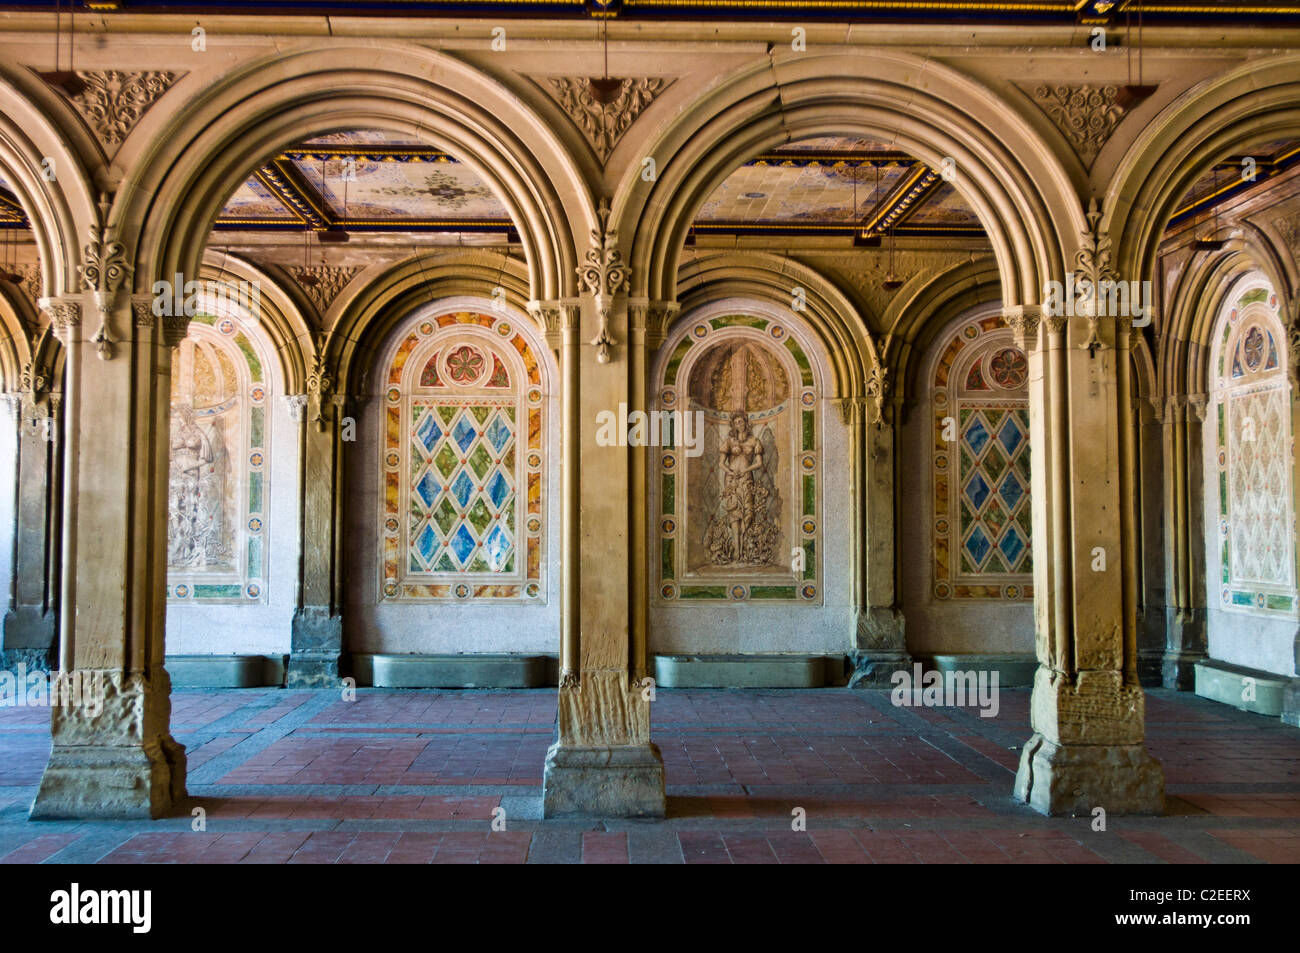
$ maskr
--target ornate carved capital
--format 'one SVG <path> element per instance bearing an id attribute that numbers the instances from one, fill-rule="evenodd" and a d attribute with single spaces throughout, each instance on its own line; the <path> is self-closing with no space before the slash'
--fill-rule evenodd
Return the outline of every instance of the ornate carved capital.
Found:
<path id="1" fill-rule="evenodd" d="M 51 328 L 58 339 L 66 346 L 70 343 L 71 335 L 74 329 L 79 327 L 81 323 L 81 306 L 80 302 L 57 298 L 41 298 L 39 308 L 49 316 Z"/>
<path id="2" fill-rule="evenodd" d="M 1187 405 L 1196 418 L 1199 423 L 1205 423 L 1209 402 L 1208 395 L 1202 393 L 1186 395 Z"/>
<path id="3" fill-rule="evenodd" d="M 1002 315 L 1005 324 L 1012 329 L 1016 346 L 1026 351 L 1037 345 L 1038 333 L 1039 326 L 1043 319 L 1043 311 L 1041 307 L 1035 306 L 1017 306 L 1004 309 Z"/>
<path id="4" fill-rule="evenodd" d="M 302 424 L 305 418 L 305 412 L 308 402 L 308 398 L 306 394 L 294 394 L 290 395 L 283 395 L 282 399 L 285 403 L 291 421 L 296 424 Z"/>
<path id="5" fill-rule="evenodd" d="M 671 79 L 643 77 L 629 77 L 610 81 L 621 84 L 613 100 L 603 101 L 595 96 L 592 81 L 587 78 L 566 78 L 546 77 L 541 84 L 580 128 L 602 163 L 606 161 L 623 135 L 639 115 L 672 83 Z"/>
<path id="6" fill-rule="evenodd" d="M 651 351 L 657 350 L 663 343 L 667 335 L 667 329 L 680 311 L 680 305 L 676 302 L 657 302 L 638 301 L 629 303 L 629 321 L 632 328 L 646 331 L 647 348 Z"/>
<path id="7" fill-rule="evenodd" d="M 872 421 L 878 428 L 892 423 L 892 407 L 889 401 L 893 388 L 893 384 L 890 368 L 884 365 L 876 364 L 870 369 L 866 382 L 866 398 L 872 410 Z"/>
<path id="8" fill-rule="evenodd" d="M 832 404 L 838 409 L 841 419 L 845 426 L 853 426 L 864 421 L 867 408 L 867 398 L 859 396 L 849 396 L 831 398 Z"/>

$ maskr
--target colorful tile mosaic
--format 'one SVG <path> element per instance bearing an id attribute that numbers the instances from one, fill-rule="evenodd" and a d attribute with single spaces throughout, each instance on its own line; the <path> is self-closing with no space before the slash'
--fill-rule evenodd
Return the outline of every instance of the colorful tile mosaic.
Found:
<path id="1" fill-rule="evenodd" d="M 1215 338 L 1217 353 L 1212 360 L 1215 375 L 1211 421 L 1215 433 L 1217 467 L 1207 482 L 1207 492 L 1218 499 L 1219 602 L 1228 610 L 1269 615 L 1291 615 L 1296 611 L 1295 548 L 1296 525 L 1292 506 L 1293 442 L 1291 428 L 1291 395 L 1286 373 L 1286 337 L 1278 317 L 1278 300 L 1269 285 L 1256 281 L 1224 309 Z"/>
<path id="2" fill-rule="evenodd" d="M 652 495 L 659 512 L 659 600 L 821 603 L 820 524 L 821 498 L 820 379 L 801 328 L 763 316 L 736 314 L 683 323 L 664 347 L 668 357 L 660 373 L 655 410 L 697 414 L 701 424 L 694 454 L 683 444 L 683 418 L 674 417 L 671 438 L 661 450 Z"/>
<path id="3" fill-rule="evenodd" d="M 170 433 L 167 596 L 170 603 L 264 603 L 268 597 L 268 516 L 270 503 L 268 397 L 264 344 L 238 315 L 197 315 L 173 357 Z"/>
<path id="4" fill-rule="evenodd" d="M 423 321 L 400 342 L 388 366 L 385 389 L 385 433 L 381 450 L 382 508 L 381 596 L 382 600 L 457 601 L 484 599 L 545 603 L 543 547 L 544 512 L 543 380 L 531 344 L 506 320 L 468 311 Z"/>
<path id="5" fill-rule="evenodd" d="M 932 381 L 934 522 L 933 529 L 933 594 L 940 599 L 970 599 L 1029 600 L 1033 598 L 1030 486 L 1028 363 L 1026 354 L 1012 343 L 1012 334 L 998 315 L 973 321 L 956 330 L 942 348 Z"/>

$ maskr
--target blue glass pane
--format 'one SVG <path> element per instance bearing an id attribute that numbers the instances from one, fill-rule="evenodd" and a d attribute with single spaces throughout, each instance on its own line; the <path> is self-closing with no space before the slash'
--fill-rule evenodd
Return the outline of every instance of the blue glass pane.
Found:
<path id="1" fill-rule="evenodd" d="M 988 432 L 981 419 L 977 416 L 967 429 L 965 436 L 966 441 L 976 456 L 980 454 L 990 438 Z"/>
<path id="2" fill-rule="evenodd" d="M 1016 527 L 1012 526 L 1003 537 L 999 547 L 1009 566 L 1014 568 L 1025 549 L 1025 544 Z"/>
<path id="3" fill-rule="evenodd" d="M 417 494 L 423 502 L 426 508 L 431 508 L 441 488 L 432 470 L 428 470 L 420 480 L 416 483 L 415 488 Z"/>
<path id="4" fill-rule="evenodd" d="M 427 453 L 431 452 L 443 433 L 435 420 L 435 416 L 430 409 L 426 413 L 416 429 L 416 434 Z"/>
<path id="5" fill-rule="evenodd" d="M 429 524 L 426 524 L 422 530 L 417 536 L 416 541 L 416 549 L 427 564 L 429 563 L 436 548 L 437 544 L 437 539 Z"/>
<path id="6" fill-rule="evenodd" d="M 999 494 L 1009 510 L 1013 510 L 1024 495 L 1024 489 L 1017 475 L 1012 471 L 1006 475 L 999 489 Z"/>
<path id="7" fill-rule="evenodd" d="M 496 526 L 489 534 L 485 542 L 485 548 L 487 552 L 489 565 L 494 571 L 499 570 L 504 565 L 506 556 L 510 547 L 509 538 L 500 526 Z"/>
<path id="8" fill-rule="evenodd" d="M 981 507 L 991 493 L 991 488 L 980 473 L 976 473 L 966 485 L 965 492 L 977 511 Z"/>
<path id="9" fill-rule="evenodd" d="M 965 544 L 965 548 L 977 566 L 981 564 L 991 548 L 990 541 L 981 527 L 977 525 Z"/>
<path id="10" fill-rule="evenodd" d="M 467 506 L 474 491 L 474 484 L 472 480 L 466 473 L 463 468 L 451 484 L 451 491 L 458 501 L 462 509 Z"/>
<path id="11" fill-rule="evenodd" d="M 486 486 L 487 495 L 493 506 L 499 510 L 510 491 L 509 483 L 498 469 L 489 480 Z"/>
<path id="12" fill-rule="evenodd" d="M 499 413 L 486 432 L 486 436 L 499 454 L 511 437 L 511 431 Z"/>
<path id="13" fill-rule="evenodd" d="M 476 436 L 476 430 L 467 416 L 463 415 L 453 429 L 452 436 L 463 454 L 473 442 Z"/>
<path id="14" fill-rule="evenodd" d="M 1005 449 L 1008 457 L 1013 457 L 1016 449 L 1023 441 L 1024 437 L 1015 421 L 1014 416 L 1009 415 L 1000 429 L 997 437 Z"/>
<path id="15" fill-rule="evenodd" d="M 463 566 L 469 554 L 475 548 L 475 541 L 463 522 L 447 543 Z"/>

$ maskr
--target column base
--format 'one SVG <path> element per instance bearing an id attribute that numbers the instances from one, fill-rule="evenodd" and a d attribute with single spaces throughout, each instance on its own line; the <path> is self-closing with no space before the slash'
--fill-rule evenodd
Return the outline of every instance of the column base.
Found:
<path id="1" fill-rule="evenodd" d="M 1281 719 L 1285 724 L 1296 727 L 1300 727 L 1300 678 L 1291 678 L 1283 689 Z"/>
<path id="2" fill-rule="evenodd" d="M 314 653 L 302 652 L 290 654 L 285 671 L 285 687 L 291 689 L 333 689 L 339 687 L 341 680 L 341 666 L 342 656 L 338 653 Z"/>
<path id="3" fill-rule="evenodd" d="M 1054 816 L 1090 816 L 1095 808 L 1101 807 L 1109 814 L 1162 814 L 1164 810 L 1163 769 L 1141 744 L 1110 746 L 1090 745 L 1058 746 L 1035 733 L 1023 748 L 1013 796 L 1043 814 Z"/>
<path id="4" fill-rule="evenodd" d="M 331 612 L 328 606 L 303 606 L 295 614 L 291 623 L 291 650 L 286 673 L 285 688 L 334 688 L 339 685 L 341 676 L 340 664 L 343 650 L 343 628 L 341 615 Z"/>
<path id="5" fill-rule="evenodd" d="M 873 650 L 854 650 L 850 651 L 849 655 L 852 669 L 848 684 L 850 689 L 889 689 L 895 686 L 893 678 L 894 673 L 901 671 L 912 677 L 913 658 L 905 651 Z"/>
<path id="6" fill-rule="evenodd" d="M 543 787 L 543 814 L 545 818 L 583 816 L 618 818 L 627 817 L 664 818 L 666 810 L 666 799 L 663 760 L 655 744 L 598 747 L 568 746 L 556 743 L 549 748 L 545 764 Z"/>
<path id="7" fill-rule="evenodd" d="M 187 798 L 185 749 L 168 734 L 155 741 L 137 746 L 105 746 L 55 745 L 42 777 L 38 793 L 29 815 L 32 820 L 81 819 L 151 819 L 164 816 Z"/>

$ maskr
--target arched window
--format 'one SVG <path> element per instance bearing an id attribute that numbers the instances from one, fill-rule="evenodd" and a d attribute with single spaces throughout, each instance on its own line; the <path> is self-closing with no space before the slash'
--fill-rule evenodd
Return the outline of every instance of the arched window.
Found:
<path id="1" fill-rule="evenodd" d="M 266 603 L 268 596 L 268 518 L 270 498 L 268 413 L 270 392 L 269 369 L 260 343 L 241 315 L 197 315 L 173 356 L 170 432 L 168 538 L 168 600 L 175 603 Z"/>
<path id="2" fill-rule="evenodd" d="M 665 345 L 655 404 L 660 414 L 669 413 L 671 439 L 655 450 L 659 523 L 660 600 L 760 600 L 820 604 L 820 423 L 821 387 L 818 371 L 793 323 L 758 314 L 724 314 L 683 324 Z M 651 423 L 651 439 L 665 431 Z"/>
<path id="3" fill-rule="evenodd" d="M 402 339 L 386 366 L 384 406 L 385 431 L 381 446 L 381 597 L 382 601 L 507 600 L 545 603 L 542 550 L 544 535 L 544 405 L 541 369 L 529 343 L 509 318 L 459 311 L 424 320 Z"/>
<path id="4" fill-rule="evenodd" d="M 1291 395 L 1287 374 L 1287 337 L 1279 319 L 1277 296 L 1263 276 L 1253 275 L 1229 297 L 1216 324 L 1210 370 L 1212 403 L 1208 423 L 1217 465 L 1209 471 L 1207 494 L 1217 505 L 1217 546 L 1212 546 L 1207 575 L 1211 581 L 1211 596 L 1223 609 L 1264 614 L 1293 613 L 1296 607 L 1295 524 L 1292 503 Z"/>
<path id="5" fill-rule="evenodd" d="M 1027 355 L 1014 344 L 1012 333 L 998 314 L 963 323 L 941 347 L 932 377 L 933 435 L 933 592 L 938 599 L 1033 599 L 1032 575 L 1028 381 Z"/>

